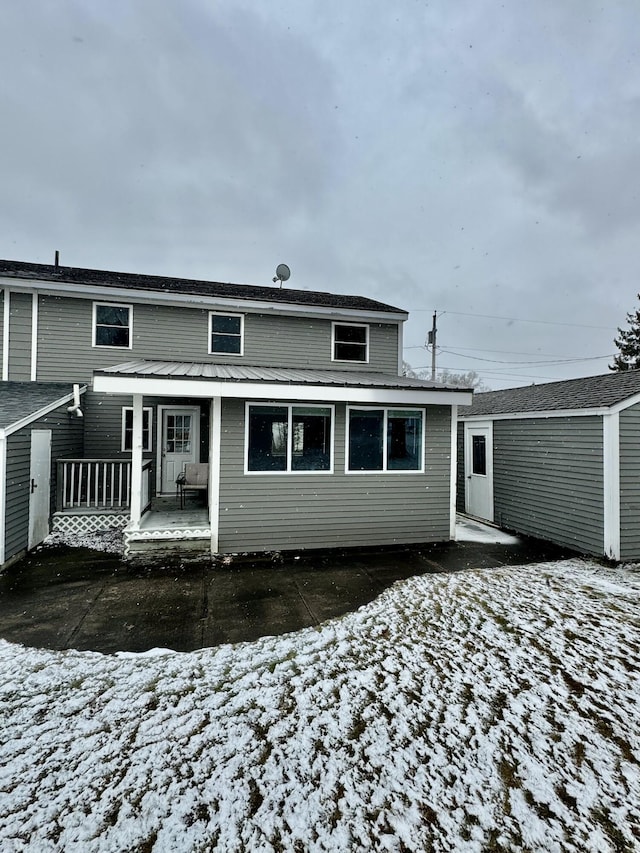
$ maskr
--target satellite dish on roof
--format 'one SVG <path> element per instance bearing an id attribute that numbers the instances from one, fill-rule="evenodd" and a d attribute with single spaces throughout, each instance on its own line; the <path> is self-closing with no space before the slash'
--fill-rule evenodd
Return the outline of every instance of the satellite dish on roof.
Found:
<path id="1" fill-rule="evenodd" d="M 280 287 L 282 287 L 282 283 L 288 280 L 290 276 L 290 269 L 286 264 L 282 263 L 277 266 L 276 271 L 276 275 L 273 279 L 273 282 L 280 281 Z"/>

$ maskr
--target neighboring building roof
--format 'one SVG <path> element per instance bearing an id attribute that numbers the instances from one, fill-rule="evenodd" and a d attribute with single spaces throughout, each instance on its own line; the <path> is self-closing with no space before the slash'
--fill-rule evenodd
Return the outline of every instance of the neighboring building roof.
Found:
<path id="1" fill-rule="evenodd" d="M 640 369 L 600 375 L 502 390 L 475 394 L 472 406 L 461 413 L 461 417 L 543 411 L 564 410 L 575 410 L 612 407 L 640 393 Z"/>
<path id="2" fill-rule="evenodd" d="M 0 276 L 23 280 L 36 280 L 87 286 L 88 291 L 92 287 L 110 287 L 122 290 L 131 290 L 234 299 L 320 307 L 391 313 L 406 315 L 406 311 L 365 297 L 271 287 L 185 279 L 40 264 L 0 259 Z"/>
<path id="3" fill-rule="evenodd" d="M 203 379 L 237 383 L 252 382 L 300 385 L 385 388 L 415 390 L 456 391 L 467 394 L 471 393 L 470 389 L 390 374 L 365 371 L 357 371 L 277 368 L 222 364 L 137 360 L 94 371 L 94 375 L 114 375 L 176 379 L 180 380 Z"/>
<path id="4" fill-rule="evenodd" d="M 23 421 L 27 422 L 38 417 L 43 410 L 50 410 L 64 404 L 72 396 L 74 386 L 70 383 L 58 383 L 1 381 L 0 386 L 0 430 L 6 431 Z"/>

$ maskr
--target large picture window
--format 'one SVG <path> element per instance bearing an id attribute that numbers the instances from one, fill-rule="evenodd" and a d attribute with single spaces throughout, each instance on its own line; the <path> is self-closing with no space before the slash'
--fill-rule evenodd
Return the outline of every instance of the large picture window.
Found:
<path id="1" fill-rule="evenodd" d="M 97 347 L 131 348 L 132 330 L 132 305 L 106 303 L 93 303 L 93 345 Z"/>
<path id="2" fill-rule="evenodd" d="M 285 472 L 332 471 L 332 436 L 333 408 L 329 406 L 267 405 L 247 404 L 246 468 L 247 472 Z"/>
<path id="3" fill-rule="evenodd" d="M 133 422 L 133 407 L 123 407 L 122 412 L 122 438 L 121 447 L 122 451 L 129 452 L 132 450 Z M 146 406 L 143 410 L 143 418 L 142 437 L 143 451 L 152 451 L 152 408 Z"/>
<path id="4" fill-rule="evenodd" d="M 368 363 L 368 352 L 369 326 L 361 324 L 332 323 L 332 359 L 336 361 L 346 361 Z"/>
<path id="5" fill-rule="evenodd" d="M 369 409 L 348 408 L 348 439 L 347 470 L 351 472 L 368 471 L 390 472 L 395 471 L 410 471 L 414 472 L 423 470 L 423 437 L 424 411 L 417 409 L 393 409 L 389 408 Z"/>
<path id="6" fill-rule="evenodd" d="M 210 353 L 216 353 L 230 355 L 243 355 L 243 333 L 244 319 L 243 315 L 210 313 Z"/>

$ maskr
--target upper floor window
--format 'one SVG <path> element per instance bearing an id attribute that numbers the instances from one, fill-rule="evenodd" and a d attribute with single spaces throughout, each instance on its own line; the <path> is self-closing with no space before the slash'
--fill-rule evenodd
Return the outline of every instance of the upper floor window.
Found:
<path id="1" fill-rule="evenodd" d="M 122 407 L 122 435 L 121 450 L 127 452 L 132 450 L 133 442 L 133 407 Z M 144 406 L 143 411 L 142 440 L 143 451 L 152 451 L 152 408 Z"/>
<path id="2" fill-rule="evenodd" d="M 332 471 L 332 435 L 333 407 L 316 405 L 299 406 L 293 405 L 247 404 L 246 471 L 253 472 Z"/>
<path id="3" fill-rule="evenodd" d="M 369 326 L 364 324 L 350 324 L 333 322 L 332 327 L 332 361 L 346 361 L 364 363 L 368 363 Z"/>
<path id="4" fill-rule="evenodd" d="M 210 347 L 209 352 L 230 355 L 243 355 L 243 336 L 244 316 L 237 314 L 224 314 L 211 312 L 209 316 L 210 331 L 209 329 Z"/>
<path id="5" fill-rule="evenodd" d="M 416 409 L 365 408 L 361 409 L 349 407 L 348 412 L 348 439 L 347 470 L 352 472 L 359 471 L 423 471 L 423 432 L 424 410 Z"/>
<path id="6" fill-rule="evenodd" d="M 93 303 L 93 346 L 124 348 L 131 348 L 132 328 L 132 316 L 133 310 L 131 305 L 108 303 Z"/>

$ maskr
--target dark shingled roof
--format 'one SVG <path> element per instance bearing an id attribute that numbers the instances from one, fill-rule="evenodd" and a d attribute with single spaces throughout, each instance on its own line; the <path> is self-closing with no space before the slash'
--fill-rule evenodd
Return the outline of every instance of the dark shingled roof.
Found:
<path id="1" fill-rule="evenodd" d="M 459 413 L 461 418 L 473 416 L 559 410 L 574 410 L 611 407 L 635 395 L 640 393 L 640 370 L 629 371 L 521 387 L 499 391 L 475 394 L 472 406 Z"/>
<path id="2" fill-rule="evenodd" d="M 404 310 L 364 297 L 271 287 L 184 279 L 58 266 L 0 259 L 0 275 L 23 280 L 37 279 L 47 281 L 85 285 L 88 289 L 92 286 L 107 287 L 210 297 L 215 297 L 345 309 L 406 314 Z"/>
<path id="3" fill-rule="evenodd" d="M 19 382 L 15 381 L 1 381 L 0 386 L 0 429 L 5 429 L 69 395 L 74 391 L 72 383 Z"/>

